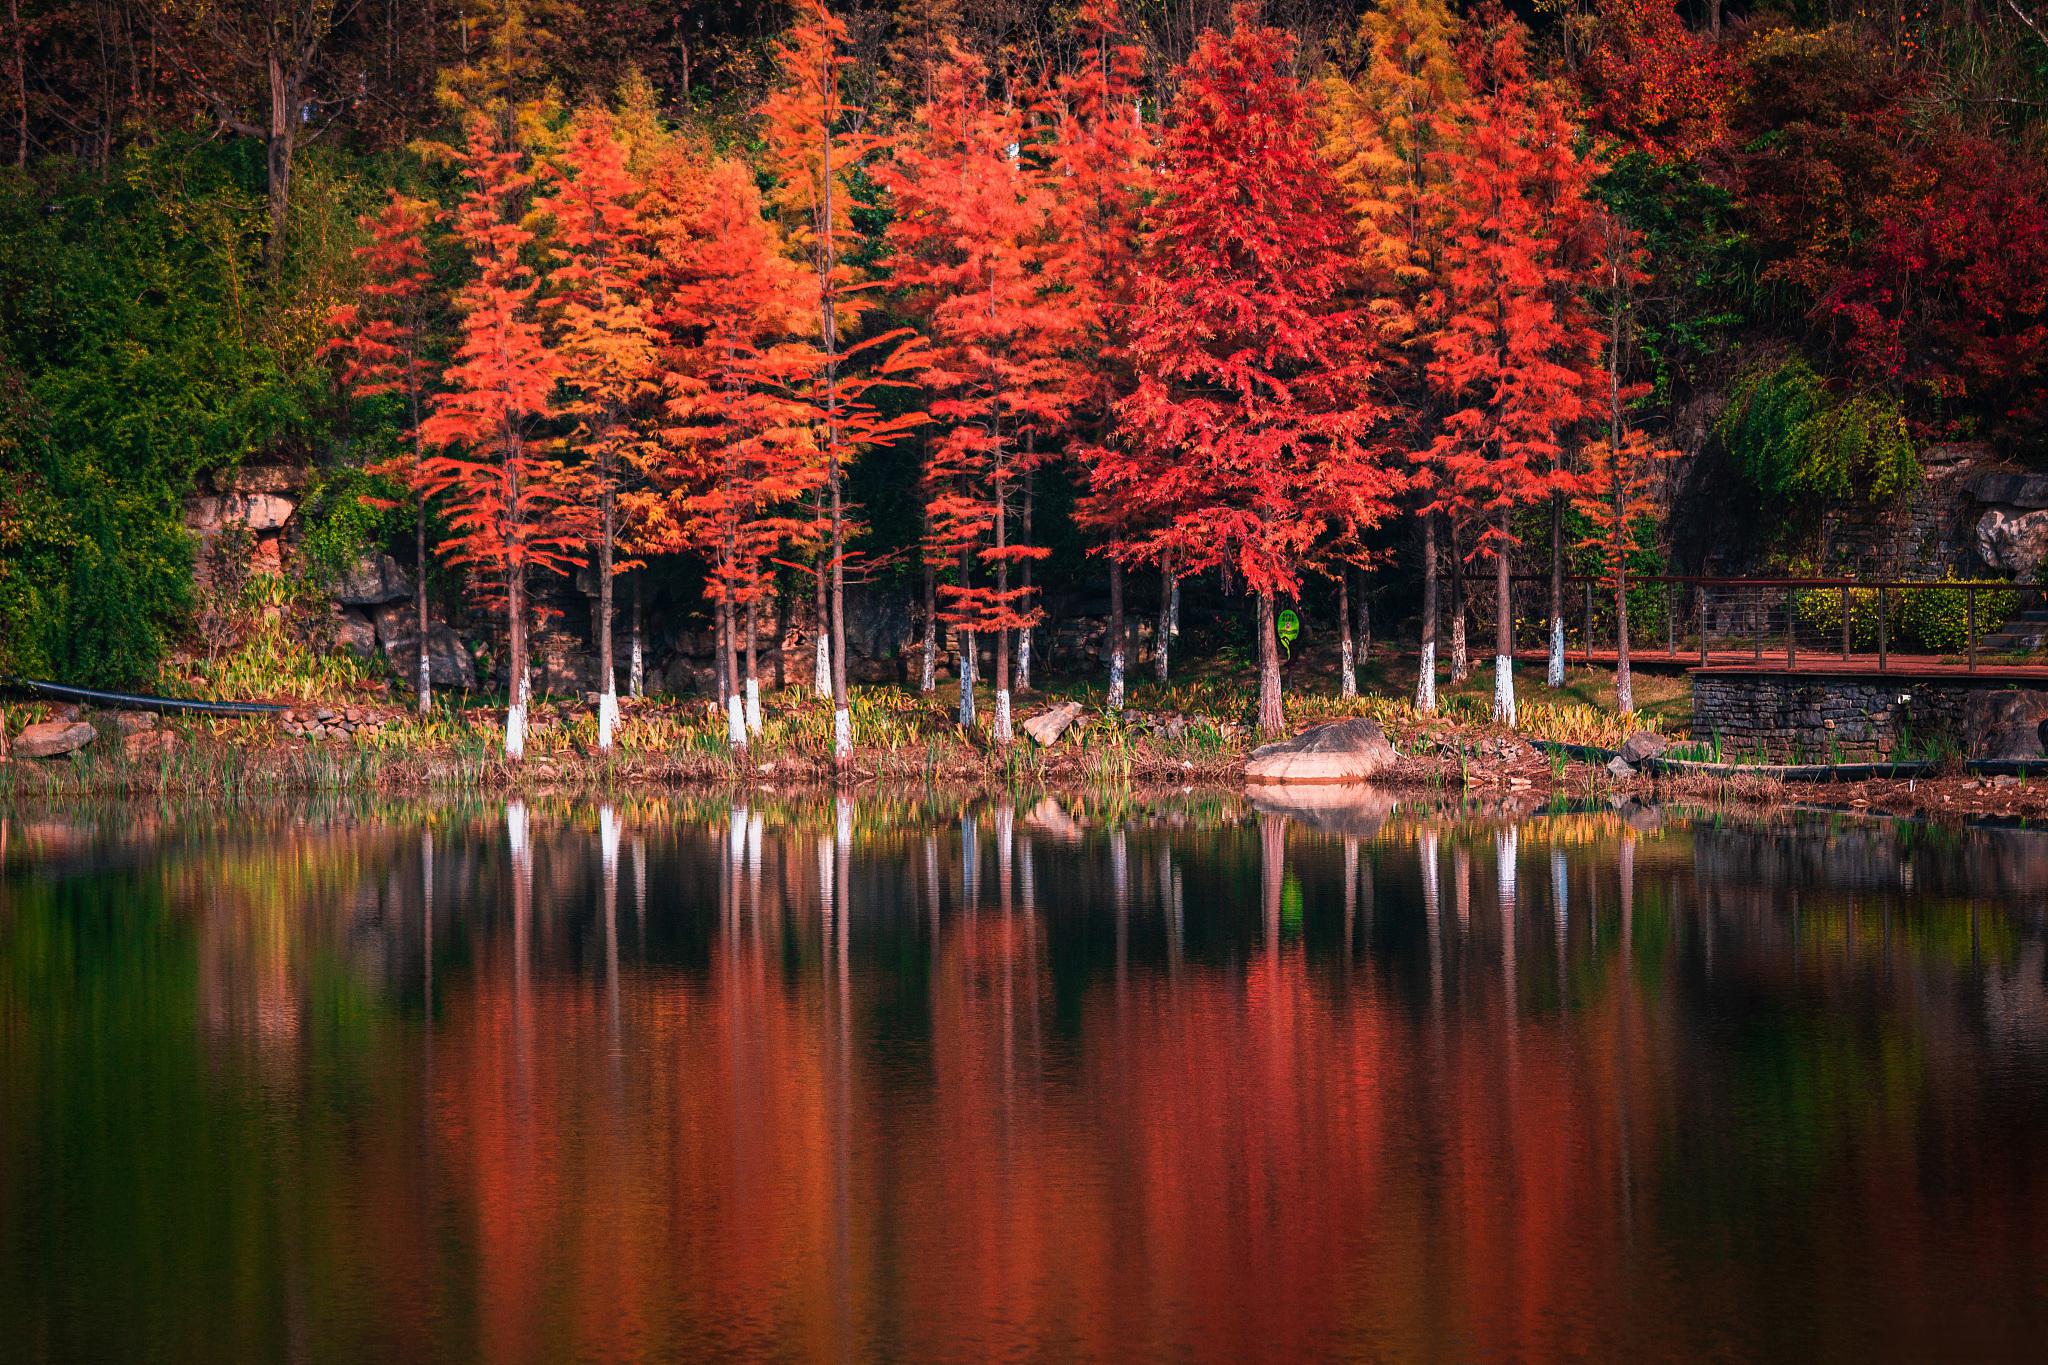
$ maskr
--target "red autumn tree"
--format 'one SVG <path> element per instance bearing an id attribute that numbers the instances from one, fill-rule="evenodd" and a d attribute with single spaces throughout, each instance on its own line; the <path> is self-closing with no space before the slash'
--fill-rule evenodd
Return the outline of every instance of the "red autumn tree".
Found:
<path id="1" fill-rule="evenodd" d="M 1186 572 L 1228 563 L 1259 598 L 1260 730 L 1271 735 L 1283 727 L 1274 598 L 1296 592 L 1302 561 L 1325 534 L 1382 518 L 1402 480 L 1367 442 L 1381 413 L 1365 395 L 1373 364 L 1369 330 L 1346 296 L 1357 262 L 1339 191 L 1318 151 L 1316 123 L 1295 69 L 1292 36 L 1257 23 L 1255 8 L 1240 4 L 1230 33 L 1206 32 L 1180 73 L 1178 98 L 1167 120 L 1160 194 L 1149 233 L 1132 342 L 1139 385 L 1120 406 L 1130 448 L 1111 451 L 1100 486 L 1135 503 L 1149 529 L 1127 539 L 1122 550 L 1152 559 L 1169 552 Z"/>
<path id="2" fill-rule="evenodd" d="M 825 458 L 825 511 L 829 580 L 828 603 L 835 762 L 842 767 L 851 761 L 852 731 L 846 679 L 844 593 L 847 512 L 844 493 L 845 468 L 861 449 L 848 407 L 858 400 L 846 389 L 844 335 L 850 335 L 869 306 L 860 273 L 851 262 L 862 245 L 847 177 L 879 145 L 875 136 L 852 126 L 861 112 L 845 103 L 842 76 L 851 62 L 846 25 L 818 0 L 798 0 L 797 19 L 777 49 L 778 84 L 761 106 L 769 166 L 778 180 L 774 199 L 787 225 L 792 248 L 806 255 L 816 280 L 820 356 L 815 405 L 820 421 L 817 439 Z"/>
<path id="3" fill-rule="evenodd" d="M 705 588 L 717 622 L 718 676 L 732 747 L 742 749 L 761 725 L 757 656 L 758 609 L 768 587 L 764 568 L 784 545 L 805 538 L 814 527 L 800 503 L 823 484 L 823 469 L 801 392 L 816 368 L 815 347 L 786 340 L 815 324 L 808 274 L 783 254 L 781 236 L 764 214 L 751 169 L 728 157 L 695 178 L 696 198 L 664 222 L 661 237 L 666 296 L 662 322 L 669 336 L 667 421 L 648 452 L 653 493 L 640 499 L 641 540 L 652 548 L 700 552 L 709 565 Z M 744 704 L 740 682 L 744 638 Z"/>
<path id="4" fill-rule="evenodd" d="M 1559 235 L 1558 184 L 1571 176 L 1576 153 L 1562 135 L 1553 92 L 1531 81 L 1521 23 L 1497 12 L 1466 44 L 1467 98 L 1460 141 L 1445 154 L 1452 214 L 1445 252 L 1446 319 L 1433 338 L 1430 377 L 1448 410 L 1429 456 L 1440 471 L 1431 510 L 1473 519 L 1481 528 L 1470 554 L 1493 561 L 1496 579 L 1496 719 L 1511 724 L 1516 717 L 1512 670 L 1513 616 L 1510 582 L 1514 510 L 1573 488 L 1565 463 L 1565 442 L 1572 428 L 1587 416 L 1598 367 L 1598 336 L 1579 310 L 1565 305 L 1584 277 Z"/>
<path id="5" fill-rule="evenodd" d="M 432 303 L 424 234 L 436 215 L 432 205 L 391 191 L 381 212 L 357 220 L 370 239 L 353 253 L 362 268 L 361 302 L 335 308 L 328 321 L 334 335 L 323 351 L 339 360 L 338 382 L 358 400 L 389 394 L 401 402 L 402 449 L 370 470 L 410 489 L 414 495 L 416 555 L 417 706 L 421 715 L 430 712 L 432 696 L 427 585 L 427 501 L 422 475 L 426 454 L 421 432 L 431 367 L 423 352 L 424 336 Z"/>
<path id="6" fill-rule="evenodd" d="M 545 425 L 555 414 L 551 395 L 563 366 L 544 336 L 535 301 L 539 283 L 525 258 L 534 235 L 521 221 L 535 177 L 522 150 L 503 141 L 489 119 L 472 118 L 458 160 L 470 184 L 455 213 L 455 235 L 469 253 L 475 275 L 456 297 L 461 316 L 459 347 L 421 429 L 424 442 L 433 452 L 421 465 L 421 487 L 444 502 L 452 534 L 441 548 L 448 561 L 469 571 L 483 597 L 503 604 L 507 623 L 509 667 L 505 748 L 508 759 L 523 756 L 528 698 L 528 580 L 534 572 L 564 573 L 581 564 L 587 534 L 578 482 L 546 436 Z"/>
<path id="7" fill-rule="evenodd" d="M 1044 435 L 1062 425 L 1078 393 L 1065 348 L 1075 314 L 1071 297 L 1046 274 L 1051 201 L 1043 168 L 1027 146 L 1024 113 L 1014 104 L 989 97 L 985 64 L 957 50 L 933 78 L 933 96 L 915 111 L 915 130 L 880 174 L 897 210 L 890 231 L 892 280 L 923 320 L 928 343 L 919 369 L 931 420 L 945 429 L 927 448 L 928 556 L 956 565 L 957 578 L 940 589 L 940 617 L 960 634 L 963 725 L 972 722 L 972 656 L 978 635 L 993 634 L 996 660 L 994 733 L 999 744 L 1011 740 L 1011 638 L 1041 618 L 1020 568 L 1048 553 L 1018 539 L 1013 510 L 1020 483 L 1031 475 Z"/>
<path id="8" fill-rule="evenodd" d="M 613 642 L 613 579 L 622 566 L 615 563 L 618 485 L 641 441 L 646 406 L 655 393 L 657 335 L 643 291 L 653 263 L 638 204 L 643 190 L 629 171 L 609 113 L 599 106 L 578 111 L 570 124 L 554 189 L 541 205 L 553 219 L 555 260 L 549 283 L 557 316 L 564 399 L 559 412 L 576 423 L 569 441 L 583 455 L 581 474 L 594 515 L 598 601 L 596 624 L 599 678 L 598 748 L 610 750 L 618 711 Z"/>
<path id="9" fill-rule="evenodd" d="M 1640 250 L 1618 217 L 1604 215 L 1604 274 L 1601 282 L 1606 320 L 1606 434 L 1587 448 L 1585 469 L 1574 502 L 1594 528 L 1581 547 L 1597 549 L 1614 602 L 1617 647 L 1616 676 L 1617 709 L 1625 715 L 1633 712 L 1628 609 L 1629 560 L 1639 549 L 1636 530 L 1656 512 L 1660 471 L 1678 452 L 1662 446 L 1628 420 L 1628 408 L 1651 391 L 1648 384 L 1624 385 L 1621 379 L 1633 328 L 1633 295 L 1645 277 L 1640 262 Z"/>
<path id="10" fill-rule="evenodd" d="M 1131 506 L 1095 480 L 1116 438 L 1115 409 L 1137 386 L 1128 346 L 1136 293 L 1143 210 L 1152 187 L 1156 129 L 1142 117 L 1143 49 L 1129 39 L 1116 0 L 1089 0 L 1078 13 L 1073 32 L 1081 53 L 1075 68 L 1058 81 L 1052 175 L 1055 257 L 1050 267 L 1069 293 L 1080 365 L 1069 449 L 1088 476 L 1089 490 L 1076 505 L 1076 520 L 1095 537 L 1108 562 L 1110 595 L 1108 707 L 1122 708 L 1126 683 L 1125 566 L 1116 549 L 1141 529 Z M 1162 593 L 1169 604 L 1177 570 L 1169 553 L 1161 557 Z M 1155 642 L 1159 678 L 1165 680 L 1169 630 L 1161 630 Z"/>
<path id="11" fill-rule="evenodd" d="M 1734 65 L 1723 55 L 1714 36 L 1688 30 L 1673 0 L 1602 0 L 1595 10 L 1592 44 L 1579 73 L 1590 102 L 1592 121 L 1630 147 L 1664 159 L 1694 159 L 1720 151 L 1728 139 L 1728 109 L 1738 85 Z"/>

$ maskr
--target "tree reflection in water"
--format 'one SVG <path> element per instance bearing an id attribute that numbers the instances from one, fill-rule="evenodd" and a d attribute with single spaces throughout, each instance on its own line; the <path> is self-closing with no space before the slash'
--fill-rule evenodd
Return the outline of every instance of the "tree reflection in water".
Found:
<path id="1" fill-rule="evenodd" d="M 1639 810 L 1502 819 L 1467 812 L 1256 810 L 1229 796 L 1017 804 L 757 795 L 740 800 L 393 807 L 268 820 L 238 813 L 9 822 L 0 885 L 0 1319 L 27 1356 L 550 1358 L 564 1356 L 1549 1357 L 1711 1354 L 1896 1357 L 2025 1354 L 2047 1330 L 2048 998 L 2043 997 L 2048 835 L 1802 820 L 1760 827 Z"/>

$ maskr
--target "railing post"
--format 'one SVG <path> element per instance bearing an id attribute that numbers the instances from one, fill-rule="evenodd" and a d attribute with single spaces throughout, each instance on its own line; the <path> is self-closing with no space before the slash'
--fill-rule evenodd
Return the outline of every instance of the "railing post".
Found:
<path id="1" fill-rule="evenodd" d="M 1975 599 L 1975 583 L 1966 586 L 1967 666 L 1969 671 L 1975 672 L 1977 666 L 1977 621 Z"/>
<path id="2" fill-rule="evenodd" d="M 1852 646 L 1852 638 L 1850 608 L 1850 589 L 1845 585 L 1839 588 L 1839 607 L 1842 641 L 1842 656 L 1845 663 L 1850 659 Z"/>
<path id="3" fill-rule="evenodd" d="M 1767 610 L 1762 588 L 1758 587 L 1754 592 L 1756 617 L 1755 626 L 1755 662 L 1761 666 L 1764 652 L 1764 643 L 1767 621 Z"/>
<path id="4" fill-rule="evenodd" d="M 1786 626 L 1786 658 L 1788 671 L 1796 667 L 1796 633 L 1795 590 L 1788 587 L 1785 594 Z"/>
<path id="5" fill-rule="evenodd" d="M 1878 642 L 1879 672 L 1885 671 L 1888 666 L 1888 608 L 1887 587 L 1881 583 L 1877 588 L 1878 620 Z"/>
<path id="6" fill-rule="evenodd" d="M 1695 607 L 1699 636 L 1699 663 L 1703 668 L 1708 662 L 1708 625 L 1706 609 L 1706 591 L 1704 585 L 1697 585 L 1695 589 Z"/>

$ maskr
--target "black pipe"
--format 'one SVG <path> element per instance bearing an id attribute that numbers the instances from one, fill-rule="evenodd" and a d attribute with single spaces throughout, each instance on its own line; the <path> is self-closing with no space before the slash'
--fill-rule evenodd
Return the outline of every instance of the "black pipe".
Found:
<path id="1" fill-rule="evenodd" d="M 284 705 L 253 702 L 212 702 L 156 697 L 98 690 L 25 679 L 0 678 L 0 689 L 64 701 L 91 703 L 100 707 L 151 710 L 200 714 L 256 716 L 279 714 L 288 709 Z"/>

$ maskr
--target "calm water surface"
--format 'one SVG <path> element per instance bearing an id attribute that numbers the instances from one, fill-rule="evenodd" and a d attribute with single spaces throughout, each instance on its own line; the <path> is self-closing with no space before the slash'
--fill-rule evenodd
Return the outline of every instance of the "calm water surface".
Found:
<path id="1" fill-rule="evenodd" d="M 1930 831 L 1796 817 L 1768 827 L 1640 810 L 1521 819 L 1374 808 L 1299 818 L 1199 794 L 1164 803 L 970 804 L 878 800 L 372 807 L 293 813 L 118 811 L 88 818 L 0 817 L 0 1359 L 766 1359 L 2041 1359 L 2048 1338 L 2048 833 Z"/>

